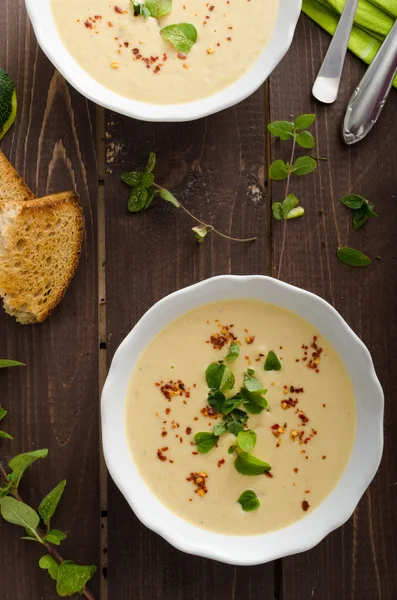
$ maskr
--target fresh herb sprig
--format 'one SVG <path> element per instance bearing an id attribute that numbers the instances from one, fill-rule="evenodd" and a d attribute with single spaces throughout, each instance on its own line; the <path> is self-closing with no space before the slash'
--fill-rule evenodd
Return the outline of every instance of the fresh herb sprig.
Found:
<path id="1" fill-rule="evenodd" d="M 285 141 L 292 140 L 292 147 L 290 161 L 286 162 L 280 159 L 275 161 L 270 165 L 269 174 L 269 178 L 277 181 L 286 180 L 285 195 L 285 199 L 281 202 L 275 202 L 272 206 L 273 217 L 277 220 L 284 220 L 281 247 L 276 277 L 280 279 L 286 239 L 287 225 L 288 220 L 302 216 L 305 213 L 303 207 L 299 206 L 299 200 L 295 195 L 289 193 L 291 175 L 302 176 L 311 173 L 317 166 L 317 161 L 311 156 L 303 156 L 299 157 L 295 160 L 295 155 L 296 145 L 308 149 L 315 147 L 315 141 L 312 135 L 307 129 L 311 126 L 315 119 L 315 114 L 304 114 L 296 118 L 295 122 L 287 121 L 276 121 L 269 124 L 268 129 L 270 133 L 281 140 Z"/>
<path id="2" fill-rule="evenodd" d="M 369 257 L 362 252 L 356 249 L 348 247 L 340 247 L 337 251 L 337 256 L 340 261 L 350 266 L 357 267 L 362 267 L 370 265 L 372 261 Z"/>
<path id="3" fill-rule="evenodd" d="M 67 536 L 64 532 L 51 527 L 51 522 L 60 501 L 66 485 L 66 480 L 62 481 L 46 495 L 36 510 L 23 501 L 19 492 L 19 486 L 26 470 L 38 460 L 45 458 L 48 454 L 48 449 L 40 449 L 15 456 L 9 461 L 7 469 L 0 461 L 0 513 L 4 520 L 10 523 L 24 528 L 25 534 L 22 539 L 38 543 L 45 547 L 48 553 L 42 556 L 39 562 L 40 568 L 47 570 L 51 578 L 56 581 L 56 590 L 58 595 L 62 597 L 71 596 L 78 593 L 83 595 L 89 600 L 95 600 L 93 594 L 86 586 L 97 570 L 94 565 L 79 565 L 69 560 L 64 560 L 56 549 Z M 14 361 L 0 360 L 0 367 L 17 366 L 24 364 Z M 0 405 L 0 422 L 8 413 Z M 10 435 L 0 431 L 0 437 L 12 439 Z"/>
<path id="4" fill-rule="evenodd" d="M 156 162 L 156 155 L 152 151 L 149 155 L 148 163 L 144 171 L 135 171 L 125 172 L 121 174 L 121 179 L 132 188 L 128 202 L 128 210 L 131 212 L 140 212 L 146 210 L 150 205 L 157 194 L 164 200 L 183 210 L 187 215 L 199 224 L 191 229 L 199 243 L 202 243 L 207 235 L 212 232 L 231 241 L 244 242 L 256 241 L 256 237 L 250 238 L 235 238 L 225 234 L 216 229 L 210 224 L 205 223 L 194 215 L 169 191 L 156 183 L 153 173 Z"/>
<path id="5" fill-rule="evenodd" d="M 340 198 L 340 202 L 353 211 L 353 216 L 352 221 L 354 230 L 358 229 L 370 218 L 377 217 L 377 215 L 374 211 L 374 205 L 372 204 L 362 196 L 355 194 L 351 194 Z"/>

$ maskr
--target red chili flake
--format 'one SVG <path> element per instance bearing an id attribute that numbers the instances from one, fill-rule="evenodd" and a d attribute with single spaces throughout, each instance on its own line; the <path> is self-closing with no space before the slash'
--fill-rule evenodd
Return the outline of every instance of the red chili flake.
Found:
<path id="1" fill-rule="evenodd" d="M 162 438 L 163 437 L 167 436 L 167 431 L 163 431 L 161 434 Z"/>
<path id="2" fill-rule="evenodd" d="M 302 507 L 303 511 L 305 511 L 306 512 L 310 506 L 308 502 L 305 500 L 303 501 L 302 502 Z"/>
<path id="3" fill-rule="evenodd" d="M 294 473 L 298 473 L 298 468 L 294 467 L 296 468 L 293 469 Z"/>
<path id="4" fill-rule="evenodd" d="M 326 457 L 324 454 L 322 457 L 322 460 L 326 459 Z"/>
<path id="5" fill-rule="evenodd" d="M 88 28 L 92 28 L 93 26 L 91 21 L 87 19 L 84 23 L 85 27 Z"/>
<path id="6" fill-rule="evenodd" d="M 197 451 L 193 451 L 192 454 L 193 455 L 198 455 L 198 452 Z"/>
<path id="7" fill-rule="evenodd" d="M 192 431 L 191 427 L 187 427 L 186 430 L 186 434 L 189 435 L 190 435 Z"/>
<path id="8" fill-rule="evenodd" d="M 115 5 L 114 8 L 115 12 L 121 14 L 123 14 L 123 11 L 119 6 Z"/>
<path id="9" fill-rule="evenodd" d="M 182 60 L 185 60 L 187 57 L 187 55 L 183 53 L 179 52 L 177 55 L 178 58 Z"/>
<path id="10" fill-rule="evenodd" d="M 219 469 L 225 462 L 225 459 L 223 458 L 218 461 L 218 465 Z"/>
<path id="11" fill-rule="evenodd" d="M 276 430 L 280 427 L 279 424 L 275 423 L 277 424 L 272 425 L 271 428 L 272 430 Z"/>
<path id="12" fill-rule="evenodd" d="M 167 457 L 163 454 L 161 449 L 158 449 L 157 453 L 157 457 L 163 462 L 167 460 Z"/>
<path id="13" fill-rule="evenodd" d="M 265 476 L 269 478 L 273 478 L 273 474 L 271 472 L 267 471 L 264 473 Z"/>
<path id="14" fill-rule="evenodd" d="M 300 413 L 298 416 L 302 421 L 305 425 L 309 420 L 309 419 L 304 413 Z"/>

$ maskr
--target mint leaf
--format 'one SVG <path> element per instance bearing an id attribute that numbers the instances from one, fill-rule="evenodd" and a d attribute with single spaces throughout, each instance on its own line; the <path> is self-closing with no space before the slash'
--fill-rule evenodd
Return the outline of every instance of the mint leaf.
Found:
<path id="1" fill-rule="evenodd" d="M 2 438 L 11 440 L 14 438 L 11 435 L 4 431 L 0 430 L 0 438 Z"/>
<path id="2" fill-rule="evenodd" d="M 52 579 L 56 581 L 57 579 L 58 574 L 59 570 L 59 566 L 58 564 L 53 557 L 48 554 L 49 555 L 44 555 L 39 561 L 39 567 L 42 569 L 47 570 Z"/>
<path id="3" fill-rule="evenodd" d="M 342 262 L 348 265 L 356 267 L 361 267 L 369 265 L 372 262 L 370 258 L 360 251 L 352 248 L 346 247 L 338 248 L 337 255 L 338 259 Z"/>
<path id="4" fill-rule="evenodd" d="M 268 391 L 263 386 L 254 376 L 255 371 L 252 369 L 248 369 L 244 374 L 244 385 L 245 389 L 251 392 L 258 394 L 266 393 Z"/>
<path id="5" fill-rule="evenodd" d="M 204 225 L 193 226 L 192 231 L 194 232 L 195 236 L 199 243 L 203 243 L 206 236 L 209 232 L 210 230 L 208 226 Z"/>
<path id="6" fill-rule="evenodd" d="M 229 390 L 233 388 L 235 382 L 235 378 L 233 372 L 225 364 L 221 363 L 212 363 L 207 367 L 206 374 L 206 381 L 209 388 L 223 392 Z"/>
<path id="7" fill-rule="evenodd" d="M 353 209 L 354 210 L 361 208 L 366 201 L 362 196 L 355 194 L 350 194 L 352 195 L 345 196 L 341 198 L 340 197 L 340 202 L 349 208 Z"/>
<path id="8" fill-rule="evenodd" d="M 277 356 L 273 351 L 269 351 L 264 366 L 264 370 L 266 371 L 270 371 L 274 370 L 279 371 L 281 368 L 281 364 Z"/>
<path id="9" fill-rule="evenodd" d="M 17 488 L 24 473 L 27 468 L 37 460 L 41 458 L 45 458 L 48 454 L 48 449 L 41 449 L 22 454 L 16 456 L 10 460 L 9 465 L 13 472 L 10 476 L 13 486 Z"/>
<path id="10" fill-rule="evenodd" d="M 255 447 L 256 443 L 257 434 L 252 430 L 248 430 L 246 431 L 239 431 L 237 438 L 237 442 L 240 448 L 245 452 L 249 452 Z"/>
<path id="11" fill-rule="evenodd" d="M 66 539 L 67 535 L 63 532 L 58 530 L 51 530 L 45 535 L 44 540 L 55 545 L 59 546 L 62 541 Z"/>
<path id="12" fill-rule="evenodd" d="M 214 435 L 214 433 L 210 432 L 198 432 L 194 437 L 194 441 L 196 445 L 197 449 L 199 453 L 204 454 L 208 453 L 216 444 L 218 440 L 218 436 Z"/>
<path id="13" fill-rule="evenodd" d="M 141 172 L 135 172 L 131 171 L 133 172 L 125 172 L 121 174 L 121 178 L 124 182 L 132 187 L 135 187 L 140 185 L 144 174 Z"/>
<path id="14" fill-rule="evenodd" d="M 270 179 L 275 180 L 283 180 L 287 178 L 289 173 L 289 169 L 286 163 L 280 159 L 273 162 L 270 166 L 269 171 L 269 175 Z"/>
<path id="15" fill-rule="evenodd" d="M 0 359 L 0 368 L 5 368 L 19 366 L 26 366 L 25 364 L 17 361 L 5 359 Z"/>
<path id="16" fill-rule="evenodd" d="M 148 198 L 148 191 L 145 186 L 141 184 L 141 185 L 132 188 L 130 196 L 128 202 L 128 210 L 131 212 L 139 212 L 145 209 L 147 204 Z"/>
<path id="17" fill-rule="evenodd" d="M 66 484 L 66 480 L 63 480 L 43 499 L 38 508 L 38 512 L 46 526 L 49 524 L 50 520 L 54 514 L 64 491 Z"/>
<path id="18" fill-rule="evenodd" d="M 0 421 L 6 416 L 7 412 L 0 404 Z"/>
<path id="19" fill-rule="evenodd" d="M 10 496 L 6 496 L 0 500 L 0 509 L 2 517 L 8 522 L 25 528 L 37 538 L 36 530 L 39 524 L 40 518 L 36 511 L 29 506 L 20 501 Z"/>
<path id="20" fill-rule="evenodd" d="M 173 194 L 164 188 L 161 188 L 160 191 L 160 196 L 165 200 L 172 203 L 172 204 L 178 208 L 180 207 L 180 203 L 178 201 L 173 195 Z"/>
<path id="21" fill-rule="evenodd" d="M 268 404 L 267 400 L 258 393 L 254 393 L 249 391 L 245 388 L 241 388 L 241 393 L 243 397 L 243 401 L 244 407 L 250 414 L 260 414 L 264 408 L 267 408 Z"/>
<path id="22" fill-rule="evenodd" d="M 240 351 L 240 347 L 238 343 L 236 342 L 232 342 L 229 348 L 229 350 L 225 358 L 226 362 L 233 362 L 239 357 Z"/>
<path id="23" fill-rule="evenodd" d="M 315 146 L 315 142 L 313 137 L 311 133 L 307 131 L 303 131 L 301 132 L 296 134 L 295 139 L 298 145 L 304 148 L 309 149 L 313 148 Z"/>
<path id="24" fill-rule="evenodd" d="M 147 165 L 146 170 L 147 173 L 151 173 L 154 169 L 156 164 L 156 155 L 154 152 L 150 152 Z"/>
<path id="25" fill-rule="evenodd" d="M 207 402 L 208 404 L 214 411 L 218 413 L 222 413 L 223 411 L 223 405 L 226 399 L 224 394 L 218 390 L 211 390 L 208 397 Z"/>
<path id="26" fill-rule="evenodd" d="M 247 490 L 242 493 L 238 499 L 238 501 L 241 505 L 243 510 L 247 512 L 256 510 L 260 507 L 260 502 L 256 495 L 254 491 L 250 490 Z"/>
<path id="27" fill-rule="evenodd" d="M 243 411 L 239 409 L 235 409 L 224 417 L 226 425 L 227 430 L 231 433 L 237 436 L 240 431 L 242 431 L 248 419 L 248 415 Z"/>
<path id="28" fill-rule="evenodd" d="M 238 454 L 238 455 L 234 463 L 236 469 L 240 474 L 252 476 L 255 475 L 261 475 L 266 472 L 271 470 L 271 466 L 269 463 L 262 461 L 254 456 L 247 452 L 242 452 Z"/>
<path id="29" fill-rule="evenodd" d="M 292 166 L 292 170 L 295 175 L 302 176 L 311 173 L 317 167 L 317 163 L 312 157 L 308 156 L 303 156 L 296 159 L 296 160 Z"/>
<path id="30" fill-rule="evenodd" d="M 198 36 L 195 26 L 189 23 L 181 23 L 177 24 L 171 25 L 165 27 L 160 30 L 161 36 L 173 44 L 177 51 L 183 53 L 188 53 L 196 41 Z"/>
<path id="31" fill-rule="evenodd" d="M 239 393 L 234 396 L 225 400 L 223 404 L 222 411 L 225 415 L 227 415 L 241 404 L 243 400 L 241 393 Z"/>
<path id="32" fill-rule="evenodd" d="M 269 123 L 267 127 L 270 132 L 274 136 L 279 138 L 284 141 L 292 138 L 294 129 L 294 123 L 287 121 L 274 121 L 276 122 Z"/>
<path id="33" fill-rule="evenodd" d="M 77 593 L 81 593 L 88 582 L 94 575 L 96 571 L 96 567 L 94 565 L 86 566 L 77 565 L 69 562 L 70 561 L 65 561 L 60 565 L 57 577 L 57 583 L 56 590 L 59 596 L 63 597 L 72 595 Z"/>
<path id="34" fill-rule="evenodd" d="M 147 9 L 152 17 L 158 19 L 167 14 L 172 10 L 172 0 L 146 0 L 145 4 Z"/>
<path id="35" fill-rule="evenodd" d="M 297 117 L 295 121 L 295 129 L 306 129 L 311 126 L 315 119 L 315 115 L 313 114 L 305 114 Z"/>

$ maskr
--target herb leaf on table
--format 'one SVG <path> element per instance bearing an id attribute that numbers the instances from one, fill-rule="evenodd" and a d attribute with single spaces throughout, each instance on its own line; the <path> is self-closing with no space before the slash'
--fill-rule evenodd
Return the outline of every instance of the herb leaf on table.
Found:
<path id="1" fill-rule="evenodd" d="M 192 228 L 194 236 L 199 243 L 202 243 L 208 234 L 213 233 L 221 237 L 231 241 L 242 242 L 251 242 L 256 240 L 256 237 L 248 238 L 236 238 L 223 233 L 218 230 L 210 224 L 206 223 L 191 213 L 170 191 L 156 183 L 152 173 L 156 163 L 156 153 L 150 152 L 148 164 L 144 171 L 135 171 L 125 172 L 121 174 L 121 179 L 132 188 L 128 202 L 128 209 L 131 213 L 146 211 L 157 194 L 164 200 L 172 204 L 177 208 L 182 210 L 193 220 L 198 224 Z"/>
<path id="2" fill-rule="evenodd" d="M 353 248 L 346 247 L 338 248 L 337 255 L 338 259 L 342 262 L 348 265 L 356 267 L 363 267 L 371 264 L 372 262 L 370 258 L 360 251 Z"/>
<path id="3" fill-rule="evenodd" d="M 355 194 L 351 194 L 341 198 L 339 201 L 347 207 L 353 210 L 353 226 L 354 230 L 358 229 L 370 218 L 377 217 L 377 215 L 374 211 L 374 205 L 367 200 L 363 197 L 359 195 Z"/>

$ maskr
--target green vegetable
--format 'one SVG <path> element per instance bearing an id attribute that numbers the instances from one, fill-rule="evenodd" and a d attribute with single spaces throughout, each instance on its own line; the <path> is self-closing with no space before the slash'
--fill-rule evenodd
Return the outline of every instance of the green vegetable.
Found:
<path id="1" fill-rule="evenodd" d="M 248 369 L 244 374 L 244 386 L 247 391 L 257 394 L 262 394 L 268 392 L 259 381 L 254 377 L 255 371 L 252 369 Z"/>
<path id="2" fill-rule="evenodd" d="M 297 197 L 293 194 L 289 194 L 283 201 L 282 203 L 278 202 L 273 203 L 272 207 L 273 217 L 277 220 L 289 219 L 298 217 L 304 215 L 304 210 L 302 207 L 298 207 L 299 201 Z"/>
<path id="3" fill-rule="evenodd" d="M 266 472 L 271 470 L 271 466 L 269 463 L 262 461 L 254 456 L 247 452 L 240 452 L 237 457 L 234 464 L 237 471 L 241 474 L 251 476 L 264 474 Z"/>
<path id="4" fill-rule="evenodd" d="M 228 354 L 226 355 L 225 360 L 228 362 L 233 362 L 239 357 L 240 351 L 240 345 L 236 342 L 232 342 L 229 348 Z"/>
<path id="5" fill-rule="evenodd" d="M 313 148 L 315 146 L 315 142 L 313 137 L 311 133 L 307 131 L 303 131 L 301 132 L 296 134 L 296 141 L 300 146 L 304 148 L 309 149 Z"/>
<path id="6" fill-rule="evenodd" d="M 281 364 L 277 356 L 273 351 L 269 351 L 264 366 L 265 371 L 270 371 L 274 370 L 279 371 L 281 368 Z"/>
<path id="7" fill-rule="evenodd" d="M 8 439 L 11 440 L 13 439 L 11 435 L 4 431 L 0 430 L 0 438 Z M 6 416 L 7 412 L 5 409 L 4 410 L 0 404 L 0 421 Z M 1 489 L 0 491 L 1 493 Z"/>
<path id="8" fill-rule="evenodd" d="M 60 566 L 57 575 L 57 583 L 56 590 L 59 596 L 63 597 L 70 596 L 74 594 L 81 593 L 89 580 L 93 577 L 96 571 L 96 567 L 94 565 L 86 566 L 79 565 L 72 563 L 69 561 L 64 561 Z"/>
<path id="9" fill-rule="evenodd" d="M 254 491 L 250 490 L 247 490 L 242 493 L 238 499 L 238 501 L 241 505 L 243 510 L 247 512 L 256 510 L 260 507 L 260 502 L 256 495 Z"/>
<path id="10" fill-rule="evenodd" d="M 218 441 L 218 436 L 214 435 L 214 433 L 210 432 L 198 432 L 194 437 L 194 441 L 196 445 L 198 452 L 202 454 L 206 454 L 215 446 Z"/>
<path id="11" fill-rule="evenodd" d="M 59 570 L 59 565 L 51 555 L 44 555 L 39 561 L 39 565 L 41 569 L 47 570 L 52 579 L 56 581 L 57 579 L 58 574 Z"/>
<path id="12" fill-rule="evenodd" d="M 144 171 L 135 171 L 125 172 L 121 174 L 121 179 L 132 188 L 128 202 L 128 210 L 133 213 L 145 211 L 150 205 L 157 194 L 164 200 L 181 209 L 192 219 L 200 224 L 192 228 L 194 236 L 199 243 L 202 243 L 207 235 L 211 232 L 229 240 L 243 242 L 248 242 L 256 240 L 256 238 L 235 238 L 221 232 L 216 229 L 211 225 L 205 223 L 198 219 L 186 208 L 179 202 L 171 192 L 156 183 L 152 174 L 156 163 L 156 153 L 150 152 L 148 163 Z"/>
<path id="13" fill-rule="evenodd" d="M 241 393 L 243 397 L 243 401 L 244 407 L 249 413 L 253 414 L 257 414 L 261 413 L 263 409 L 267 408 L 268 404 L 267 400 L 260 394 L 248 391 L 246 388 L 241 388 Z"/>
<path id="14" fill-rule="evenodd" d="M 208 397 L 207 402 L 208 404 L 214 411 L 218 413 L 222 413 L 223 411 L 223 406 L 226 399 L 225 395 L 221 392 L 216 390 L 211 390 Z"/>
<path id="15" fill-rule="evenodd" d="M 239 431 L 237 438 L 237 442 L 240 448 L 245 452 L 249 452 L 255 447 L 256 443 L 257 434 L 252 430 Z"/>
<path id="16" fill-rule="evenodd" d="M 189 53 L 191 49 L 197 40 L 198 35 L 195 26 L 189 23 L 178 23 L 180 24 L 168 25 L 160 30 L 160 34 L 171 43 L 172 43 L 178 52 L 185 53 Z"/>
<path id="17" fill-rule="evenodd" d="M 213 363 L 209 365 L 206 371 L 206 378 L 207 384 L 210 389 L 218 390 L 222 392 L 230 390 L 234 387 L 235 379 L 233 372 L 223 363 Z"/>
<path id="18" fill-rule="evenodd" d="M 248 419 L 247 413 L 239 409 L 235 409 L 223 418 L 225 422 L 227 431 L 237 436 L 240 431 L 242 431 Z"/>
<path id="19" fill-rule="evenodd" d="M 276 121 L 268 124 L 268 129 L 275 137 L 279 137 L 282 140 L 288 140 L 293 138 L 294 134 L 294 123 L 287 121 Z"/>
<path id="20" fill-rule="evenodd" d="M 282 180 L 287 179 L 290 172 L 289 164 L 279 159 L 271 163 L 269 170 L 269 175 L 270 179 L 279 181 Z"/>
<path id="21" fill-rule="evenodd" d="M 223 404 L 222 411 L 225 415 L 229 414 L 232 410 L 236 409 L 242 403 L 243 399 L 243 398 L 240 392 L 234 396 L 225 400 Z"/>
<path id="22" fill-rule="evenodd" d="M 349 208 L 353 209 L 353 228 L 356 230 L 360 228 L 369 218 L 377 217 L 377 215 L 374 211 L 374 205 L 367 200 L 361 196 L 356 194 L 351 194 L 340 199 L 340 202 Z"/>
<path id="23" fill-rule="evenodd" d="M 17 366 L 25 366 L 25 364 L 17 361 L 5 359 L 0 359 L 0 368 L 14 367 Z"/>
<path id="24" fill-rule="evenodd" d="M 295 121 L 295 130 L 307 129 L 308 128 L 312 125 L 315 119 L 315 115 L 313 114 L 305 114 L 298 116 Z"/>
<path id="25" fill-rule="evenodd" d="M 172 0 L 146 0 L 145 4 L 147 9 L 152 17 L 158 19 L 167 14 L 172 10 Z"/>
<path id="26" fill-rule="evenodd" d="M 236 447 L 234 446 L 230 446 L 228 449 L 228 453 L 229 455 L 234 453 L 236 449 Z"/>
<path id="27" fill-rule="evenodd" d="M 37 460 L 41 458 L 45 458 L 48 453 L 48 449 L 41 449 L 22 454 L 16 456 L 9 462 L 9 466 L 13 471 L 10 476 L 10 480 L 12 481 L 14 487 L 17 488 L 19 484 L 26 469 Z"/>
<path id="28" fill-rule="evenodd" d="M 38 512 L 45 525 L 49 525 L 50 521 L 54 514 L 64 491 L 66 484 L 66 480 L 63 480 L 43 499 L 38 508 Z"/>
<path id="29" fill-rule="evenodd" d="M 360 251 L 352 248 L 346 247 L 338 248 L 337 255 L 338 259 L 342 262 L 348 265 L 356 267 L 361 267 L 369 265 L 372 262 L 370 258 Z"/>
<path id="30" fill-rule="evenodd" d="M 59 546 L 62 541 L 66 539 L 67 535 L 63 532 L 58 530 L 51 530 L 45 535 L 44 540 L 49 542 L 55 545 Z"/>
<path id="31" fill-rule="evenodd" d="M 213 428 L 213 434 L 218 437 L 220 436 L 227 431 L 226 422 L 223 420 L 222 422 L 218 423 L 215 424 Z"/>
<path id="32" fill-rule="evenodd" d="M 17 99 L 15 85 L 6 71 L 0 67 L 0 138 L 1 140 L 15 121 L 17 110 Z"/>
<path id="33" fill-rule="evenodd" d="M 42 542 L 36 532 L 40 519 L 36 511 L 29 506 L 18 500 L 10 496 L 6 496 L 0 500 L 0 509 L 2 517 L 8 522 L 25 528 L 30 535 L 36 537 L 41 544 Z"/>
<path id="34" fill-rule="evenodd" d="M 143 16 L 145 20 L 146 19 L 150 17 L 151 15 L 148 9 L 145 4 L 134 0 L 131 0 L 131 1 L 133 5 L 134 16 Z"/>
<path id="35" fill-rule="evenodd" d="M 308 174 L 312 172 L 317 166 L 317 162 L 310 156 L 304 156 L 297 158 L 291 168 L 294 174 L 300 176 Z"/>

